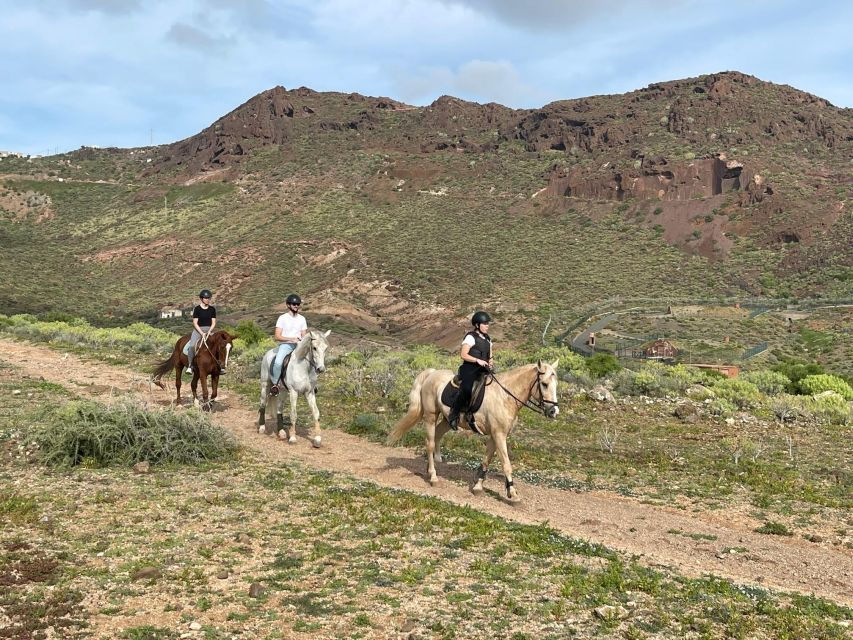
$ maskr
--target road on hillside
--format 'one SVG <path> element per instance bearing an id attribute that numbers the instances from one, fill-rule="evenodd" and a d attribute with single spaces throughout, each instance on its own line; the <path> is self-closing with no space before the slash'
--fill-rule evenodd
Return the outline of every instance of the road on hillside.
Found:
<path id="1" fill-rule="evenodd" d="M 403 489 L 464 505 L 521 523 L 536 524 L 545 523 L 567 535 L 592 541 L 636 556 L 648 566 L 668 566 L 687 576 L 716 575 L 744 584 L 817 595 L 848 606 L 853 605 L 853 551 L 803 539 L 763 535 L 752 532 L 755 523 L 724 509 L 693 514 L 673 508 L 654 506 L 611 493 L 597 491 L 580 493 L 516 482 L 522 502 L 513 506 L 502 501 L 503 478 L 497 473 L 490 473 L 484 496 L 474 496 L 466 489 L 471 471 L 458 465 L 438 464 L 441 483 L 432 489 L 426 480 L 426 461 L 411 450 L 374 444 L 336 430 L 324 431 L 322 449 L 313 449 L 303 433 L 296 445 L 285 444 L 274 437 L 258 434 L 255 424 L 257 412 L 235 394 L 229 394 L 226 376 L 219 404 L 212 415 L 214 421 L 235 434 L 241 444 L 257 458 L 274 463 L 296 459 L 315 468 L 351 474 L 387 487 Z M 150 384 L 143 374 L 32 344 L 0 338 L 0 358 L 20 368 L 24 374 L 62 385 L 75 393 L 107 401 L 126 392 L 147 402 L 164 405 L 174 397 L 173 386 L 164 391 Z M 717 537 L 713 541 L 672 534 L 672 530 Z M 740 553 L 722 553 L 731 548 L 747 549 Z"/>

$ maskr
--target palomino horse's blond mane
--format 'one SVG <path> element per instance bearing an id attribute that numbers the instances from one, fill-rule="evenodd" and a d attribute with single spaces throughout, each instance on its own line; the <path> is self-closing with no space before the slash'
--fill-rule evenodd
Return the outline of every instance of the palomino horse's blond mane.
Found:
<path id="1" fill-rule="evenodd" d="M 556 371 L 558 360 L 551 364 L 540 362 L 535 364 L 523 365 L 494 376 L 494 380 L 486 388 L 482 405 L 473 418 L 488 438 L 486 454 L 477 473 L 471 490 L 476 493 L 482 491 L 482 483 L 494 454 L 498 453 L 506 480 L 507 497 L 512 500 L 517 499 L 517 492 L 512 481 L 512 467 L 508 457 L 507 440 L 522 406 L 539 407 L 543 413 L 552 418 L 558 414 L 557 391 L 558 378 Z M 396 423 L 387 440 L 392 444 L 396 442 L 422 419 L 425 423 L 429 481 L 434 485 L 438 480 L 434 462 L 442 462 L 439 447 L 440 438 L 450 429 L 447 419 L 449 408 L 441 403 L 441 393 L 447 383 L 453 376 L 453 371 L 428 369 L 418 374 L 410 392 L 408 412 Z M 460 419 L 460 424 L 465 424 L 465 420 Z"/>

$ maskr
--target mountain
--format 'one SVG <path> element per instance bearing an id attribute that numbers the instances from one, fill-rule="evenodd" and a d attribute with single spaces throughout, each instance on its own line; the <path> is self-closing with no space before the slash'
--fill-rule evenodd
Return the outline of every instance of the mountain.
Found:
<path id="1" fill-rule="evenodd" d="M 134 149 L 91 149 L 38 159 L 0 159 L 0 239 L 4 247 L 0 276 L 11 285 L 0 291 L 0 305 L 13 312 L 62 307 L 92 316 L 150 317 L 159 307 L 190 303 L 196 290 L 206 285 L 233 315 L 269 318 L 291 289 L 310 299 L 310 309 L 341 329 L 418 340 L 440 338 L 448 323 L 478 305 L 523 318 L 548 310 L 574 309 L 611 296 L 686 299 L 738 296 L 850 297 L 853 292 L 853 228 L 849 202 L 853 178 L 853 110 L 838 108 L 816 96 L 733 71 L 655 84 L 635 92 L 554 102 L 538 109 L 517 110 L 444 96 L 427 107 L 414 107 L 388 98 L 278 87 L 262 92 L 192 137 L 165 146 Z"/>

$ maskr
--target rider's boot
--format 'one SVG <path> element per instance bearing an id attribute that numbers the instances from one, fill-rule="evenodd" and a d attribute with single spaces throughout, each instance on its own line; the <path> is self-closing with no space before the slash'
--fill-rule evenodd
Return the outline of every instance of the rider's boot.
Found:
<path id="1" fill-rule="evenodd" d="M 186 369 L 186 373 L 191 374 L 193 373 L 192 364 L 192 358 L 188 358 L 188 364 Z"/>
<path id="2" fill-rule="evenodd" d="M 456 431 L 458 430 L 459 416 L 459 410 L 455 407 L 449 412 L 448 421 L 449 425 L 452 430 Z"/>

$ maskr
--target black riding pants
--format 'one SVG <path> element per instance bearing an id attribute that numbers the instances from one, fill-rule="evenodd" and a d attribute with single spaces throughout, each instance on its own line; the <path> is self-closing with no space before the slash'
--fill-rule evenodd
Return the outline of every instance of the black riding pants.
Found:
<path id="1" fill-rule="evenodd" d="M 467 408 L 471 400 L 473 385 L 480 375 L 487 370 L 475 363 L 465 362 L 459 368 L 458 373 L 461 379 L 459 391 L 455 400 L 453 409 L 458 412 L 462 411 Z"/>

